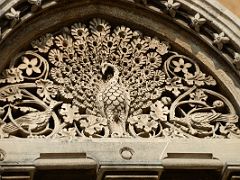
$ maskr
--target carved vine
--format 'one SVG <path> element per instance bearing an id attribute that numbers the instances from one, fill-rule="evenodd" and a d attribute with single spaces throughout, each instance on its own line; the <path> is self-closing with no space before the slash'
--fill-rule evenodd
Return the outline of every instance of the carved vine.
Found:
<path id="1" fill-rule="evenodd" d="M 158 38 L 145 36 L 140 32 L 122 25 L 113 28 L 105 19 L 93 19 L 88 24 L 76 23 L 55 33 L 47 33 L 31 43 L 33 49 L 20 53 L 11 63 L 9 68 L 5 70 L 0 81 L 0 123 L 1 137 L 28 137 L 35 138 L 48 137 L 52 138 L 101 137 L 142 137 L 148 138 L 152 137 L 219 138 L 239 138 L 240 130 L 236 125 L 238 118 L 231 102 L 220 93 L 218 84 L 213 77 L 204 73 L 194 60 L 170 50 L 169 43 L 160 41 Z"/>

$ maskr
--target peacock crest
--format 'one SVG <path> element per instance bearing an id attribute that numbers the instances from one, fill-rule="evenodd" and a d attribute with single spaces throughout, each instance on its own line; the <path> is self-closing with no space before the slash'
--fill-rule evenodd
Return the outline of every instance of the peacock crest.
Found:
<path id="1" fill-rule="evenodd" d="M 217 83 L 213 77 L 202 72 L 200 68 L 195 61 L 172 50 L 168 42 L 159 40 L 159 38 L 147 36 L 139 31 L 122 25 L 118 26 L 112 25 L 103 19 L 96 18 L 88 22 L 72 24 L 53 33 L 48 33 L 31 42 L 32 48 L 17 55 L 11 63 L 9 68 L 4 71 L 1 79 L 0 102 L 1 133 L 2 137 L 15 136 L 21 137 L 34 136 L 41 136 L 57 138 L 68 137 L 199 137 L 239 137 L 240 131 L 236 125 L 238 117 L 230 101 L 220 93 Z M 35 124 L 29 120 L 28 124 L 23 125 L 17 122 L 26 117 L 35 117 L 39 114 L 48 121 L 40 128 L 35 128 Z M 16 131 L 4 131 L 4 127 L 12 127 L 8 125 L 12 123 Z M 23 128 L 28 126 L 28 131 Z"/>

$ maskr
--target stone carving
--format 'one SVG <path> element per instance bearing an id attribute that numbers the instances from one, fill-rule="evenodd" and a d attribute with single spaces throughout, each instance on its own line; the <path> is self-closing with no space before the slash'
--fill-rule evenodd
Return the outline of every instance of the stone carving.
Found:
<path id="1" fill-rule="evenodd" d="M 120 136 L 120 137 L 127 134 L 126 129 L 126 123 L 128 116 L 130 105 L 130 95 L 126 88 L 125 88 L 123 84 L 119 84 L 119 76 L 120 74 L 116 66 L 113 65 L 109 63 L 103 63 L 101 68 L 102 70 L 103 75 L 105 75 L 109 67 L 114 73 L 112 78 L 111 76 L 111 79 L 100 88 L 100 92 L 97 94 L 99 105 L 98 109 L 99 108 L 103 117 L 108 119 L 108 124 L 111 136 Z"/>
<path id="2" fill-rule="evenodd" d="M 0 161 L 4 161 L 4 160 L 6 157 L 6 152 L 2 149 L 0 149 Z"/>
<path id="3" fill-rule="evenodd" d="M 175 17 L 177 9 L 182 5 L 178 2 L 174 2 L 174 0 L 167 0 L 169 1 L 164 1 L 164 6 L 165 4 L 166 9 L 172 17 Z"/>
<path id="4" fill-rule="evenodd" d="M 8 19 L 12 21 L 11 24 L 11 26 L 14 26 L 20 19 L 20 14 L 21 12 L 16 10 L 13 8 L 11 8 L 10 11 L 5 14 L 5 17 Z"/>
<path id="5" fill-rule="evenodd" d="M 128 147 L 124 147 L 120 149 L 119 152 L 122 158 L 126 160 L 131 160 L 134 154 L 135 153 L 133 149 Z"/>
<path id="6" fill-rule="evenodd" d="M 239 138 L 240 131 L 237 125 L 238 117 L 233 106 L 229 100 L 220 93 L 220 89 L 213 77 L 202 72 L 200 68 L 195 61 L 172 50 L 167 42 L 162 42 L 158 38 L 145 36 L 140 32 L 121 25 L 116 27 L 110 25 L 106 20 L 95 18 L 86 24 L 76 23 L 55 33 L 47 33 L 31 43 L 33 49 L 21 53 L 10 63 L 10 67 L 4 71 L 1 79 L 0 98 L 1 137 L 27 137 L 36 138 L 43 137 L 54 138 L 99 137 L 141 137 L 146 138 L 150 137 L 219 138 Z"/>
<path id="7" fill-rule="evenodd" d="M 213 33 L 214 39 L 213 44 L 215 44 L 219 50 L 222 50 L 224 44 L 228 43 L 230 40 L 229 38 L 225 36 L 224 32 L 219 33 L 221 34 Z"/>
<path id="8" fill-rule="evenodd" d="M 198 33 L 200 31 L 200 27 L 205 23 L 206 23 L 206 19 L 205 18 L 201 18 L 200 14 L 198 13 L 193 17 L 191 17 L 191 25 Z"/>
<path id="9" fill-rule="evenodd" d="M 169 14 L 173 18 L 180 21 L 187 26 L 191 27 L 197 32 L 199 36 L 205 36 L 207 33 L 209 36 L 204 37 L 214 45 L 216 45 L 220 53 L 221 53 L 224 57 L 226 53 L 231 59 L 233 64 L 236 65 L 236 68 L 239 72 L 238 64 L 237 66 L 236 64 L 235 57 L 235 53 L 238 53 L 238 49 L 234 47 L 233 41 L 230 41 L 229 37 L 225 36 L 224 33 L 228 34 L 226 31 L 219 34 L 219 29 L 217 29 L 215 25 L 211 22 L 212 20 L 207 17 L 206 14 L 201 14 L 193 8 L 195 4 L 190 8 L 185 2 L 182 6 L 182 2 L 178 2 L 173 0 L 161 0 L 157 1 L 153 0 L 135 0 L 129 2 L 134 2 L 144 6 L 144 8 L 148 8 L 154 10 L 158 12 L 165 12 Z M 37 0 L 17 0 L 11 4 L 11 6 L 6 8 L 7 10 L 0 19 L 5 22 L 2 24 L 0 24 L 0 42 L 7 37 L 8 34 L 12 31 L 14 26 L 22 22 L 20 19 L 28 19 L 35 15 L 36 10 L 41 10 L 42 5 L 43 6 L 47 7 L 56 5 L 61 3 L 61 1 L 51 0 L 47 1 Z M 226 51 L 223 51 L 223 47 L 226 47 Z M 177 13 L 180 16 L 176 16 Z M 202 31 L 199 31 L 201 27 Z M 191 10 L 189 12 L 189 7 Z M 200 17 L 203 16 L 203 18 Z"/>
<path id="10" fill-rule="evenodd" d="M 234 59 L 233 63 L 236 67 L 239 71 L 240 69 L 240 54 L 238 53 L 234 53 Z"/>

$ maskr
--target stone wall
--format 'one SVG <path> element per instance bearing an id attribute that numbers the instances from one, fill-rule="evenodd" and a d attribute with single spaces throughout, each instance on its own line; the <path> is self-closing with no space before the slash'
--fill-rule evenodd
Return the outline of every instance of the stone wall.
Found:
<path id="1" fill-rule="evenodd" d="M 240 0 L 219 0 L 220 4 L 221 3 L 231 11 L 239 17 L 240 17 Z"/>

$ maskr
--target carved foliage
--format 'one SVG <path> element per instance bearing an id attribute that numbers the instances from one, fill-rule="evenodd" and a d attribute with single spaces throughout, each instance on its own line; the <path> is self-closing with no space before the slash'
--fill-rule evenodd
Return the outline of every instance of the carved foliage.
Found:
<path id="1" fill-rule="evenodd" d="M 240 132 L 237 126 L 238 117 L 230 101 L 219 93 L 219 87 L 213 77 L 202 72 L 199 66 L 191 59 L 170 50 L 169 44 L 156 38 L 145 36 L 138 31 L 122 26 L 113 27 L 106 21 L 102 19 L 94 19 L 87 24 L 76 23 L 55 33 L 43 35 L 31 43 L 33 49 L 23 52 L 16 57 L 2 75 L 0 93 L 0 100 L 1 136 L 34 137 L 70 138 L 81 137 L 174 137 L 224 138 L 238 137 Z M 195 21 L 194 28 L 199 29 L 200 24 Z M 171 12 L 178 7 L 175 3 Z M 170 3 L 173 1 L 167 1 L 166 6 Z M 201 18 L 196 15 L 195 19 Z"/>

